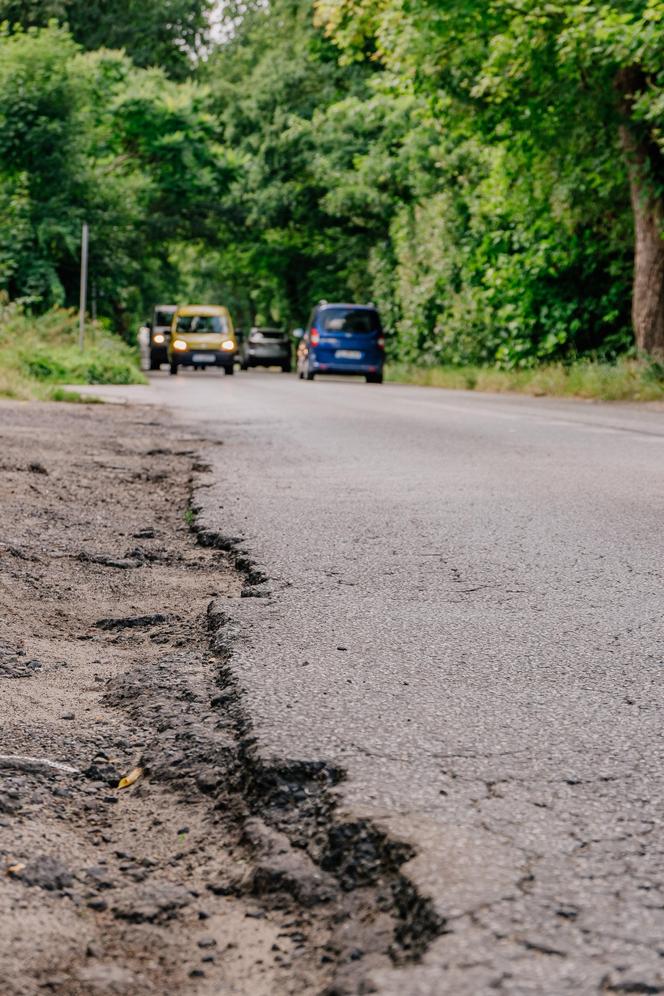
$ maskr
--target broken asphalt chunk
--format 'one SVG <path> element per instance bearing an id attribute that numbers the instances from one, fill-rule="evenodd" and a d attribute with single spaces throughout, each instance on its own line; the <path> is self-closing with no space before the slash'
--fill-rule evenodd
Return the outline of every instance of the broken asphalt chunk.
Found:
<path id="1" fill-rule="evenodd" d="M 116 919 L 124 920 L 134 923 L 142 923 L 153 922 L 163 923 L 173 918 L 179 910 L 191 903 L 191 894 L 184 888 L 166 883 L 153 883 L 142 890 L 138 891 L 133 889 L 117 897 L 113 906 L 112 911 Z"/>
<path id="2" fill-rule="evenodd" d="M 48 855 L 41 855 L 29 861 L 21 871 L 14 876 L 21 879 L 26 885 L 38 887 L 50 891 L 59 892 L 73 884 L 73 875 L 65 865 L 56 858 Z"/>
<path id="3" fill-rule="evenodd" d="M 102 618 L 96 621 L 95 627 L 99 629 L 110 631 L 132 628 L 147 628 L 167 622 L 170 617 L 160 613 L 155 614 L 113 618 Z"/>

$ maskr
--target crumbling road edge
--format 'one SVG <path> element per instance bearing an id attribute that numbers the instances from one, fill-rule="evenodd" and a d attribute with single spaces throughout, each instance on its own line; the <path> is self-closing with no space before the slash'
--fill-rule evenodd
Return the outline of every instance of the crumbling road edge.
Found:
<path id="1" fill-rule="evenodd" d="M 430 898 L 421 895 L 401 867 L 416 855 L 411 845 L 390 838 L 386 832 L 369 820 L 350 818 L 341 812 L 338 786 L 343 782 L 346 772 L 322 759 L 262 759 L 240 680 L 232 664 L 237 641 L 250 641 L 250 635 L 230 612 L 228 600 L 215 600 L 209 604 L 207 619 L 211 649 L 218 662 L 216 680 L 219 693 L 211 702 L 233 734 L 235 750 L 227 771 L 251 837 L 255 819 L 281 842 L 279 860 L 253 873 L 252 887 L 257 891 L 284 890 L 306 905 L 329 904 L 337 909 L 334 919 L 343 928 L 336 932 L 337 973 L 328 994 L 372 991 L 363 964 L 366 953 L 396 964 L 417 962 L 435 939 L 447 931 L 445 921 L 438 915 Z M 223 534 L 206 504 L 209 468 L 201 461 L 192 475 L 190 524 L 199 545 L 224 551 L 244 578 L 242 597 L 269 597 L 269 574 L 247 554 L 240 538 Z M 361 947 L 347 943 L 350 936 L 361 936 Z M 357 932 L 348 929 L 354 918 L 357 922 Z M 371 956 L 365 966 L 372 967 Z"/>

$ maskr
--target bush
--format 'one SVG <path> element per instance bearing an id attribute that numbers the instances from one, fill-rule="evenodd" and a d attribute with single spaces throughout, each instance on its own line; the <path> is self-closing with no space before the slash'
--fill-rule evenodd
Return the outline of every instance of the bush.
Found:
<path id="1" fill-rule="evenodd" d="M 78 324 L 74 312 L 61 309 L 54 309 L 37 318 L 25 315 L 17 305 L 0 305 L 0 395 L 22 399 L 34 398 L 60 400 L 78 400 L 79 395 L 71 395 L 55 385 L 100 384 L 132 384 L 145 383 L 145 379 L 140 371 L 137 353 L 120 338 L 105 330 L 97 323 L 91 323 L 86 330 L 86 342 L 83 352 L 78 347 Z"/>
<path id="2" fill-rule="evenodd" d="M 125 343 L 118 339 L 101 345 L 93 345 L 81 353 L 77 346 L 47 347 L 37 347 L 33 350 L 22 350 L 19 354 L 23 368 L 28 376 L 42 382 L 76 384 L 127 384 L 144 383 L 144 379 L 137 366 L 135 358 Z"/>

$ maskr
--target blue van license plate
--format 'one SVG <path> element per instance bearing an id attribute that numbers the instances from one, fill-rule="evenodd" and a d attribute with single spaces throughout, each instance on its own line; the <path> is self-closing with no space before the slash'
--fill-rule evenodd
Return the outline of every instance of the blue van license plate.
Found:
<path id="1" fill-rule="evenodd" d="M 342 350 L 336 350 L 335 357 L 341 359 L 348 359 L 357 360 L 361 359 L 363 355 L 361 351 L 351 350 Z"/>

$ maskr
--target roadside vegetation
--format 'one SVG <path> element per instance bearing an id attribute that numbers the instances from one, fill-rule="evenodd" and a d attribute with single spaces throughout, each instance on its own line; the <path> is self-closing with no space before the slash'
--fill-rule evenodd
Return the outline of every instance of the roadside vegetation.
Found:
<path id="1" fill-rule="evenodd" d="M 130 342 L 156 300 L 222 300 L 240 324 L 303 325 L 318 298 L 374 301 L 384 316 L 393 375 L 420 382 L 458 383 L 598 397 L 658 397 L 664 349 L 664 0 L 623 0 L 579 6 L 567 0 L 544 6 L 536 0 L 440 3 L 432 0 L 257 0 L 220 6 L 208 0 L 131 3 L 131 16 L 117 20 L 99 0 L 0 0 L 0 223 L 0 288 L 33 315 L 77 304 L 79 236 L 83 219 L 91 224 L 90 295 L 107 325 Z"/>
<path id="2" fill-rule="evenodd" d="M 22 400 L 88 401 L 79 392 L 64 389 L 63 385 L 125 384 L 144 383 L 145 379 L 139 370 L 136 352 L 116 336 L 104 330 L 100 323 L 89 323 L 86 330 L 86 346 L 83 352 L 78 347 L 78 320 L 71 310 L 53 309 L 39 316 L 26 315 L 14 306 L 0 306 L 0 396 Z"/>
<path id="3" fill-rule="evenodd" d="M 610 401 L 664 401 L 664 367 L 656 363 L 629 359 L 620 359 L 614 363 L 587 360 L 568 365 L 558 364 L 545 364 L 535 367 L 510 369 L 470 366 L 465 367 L 388 364 L 386 368 L 386 380 L 396 382 L 432 387 L 490 392 L 513 392 L 539 396 L 563 396 Z"/>

